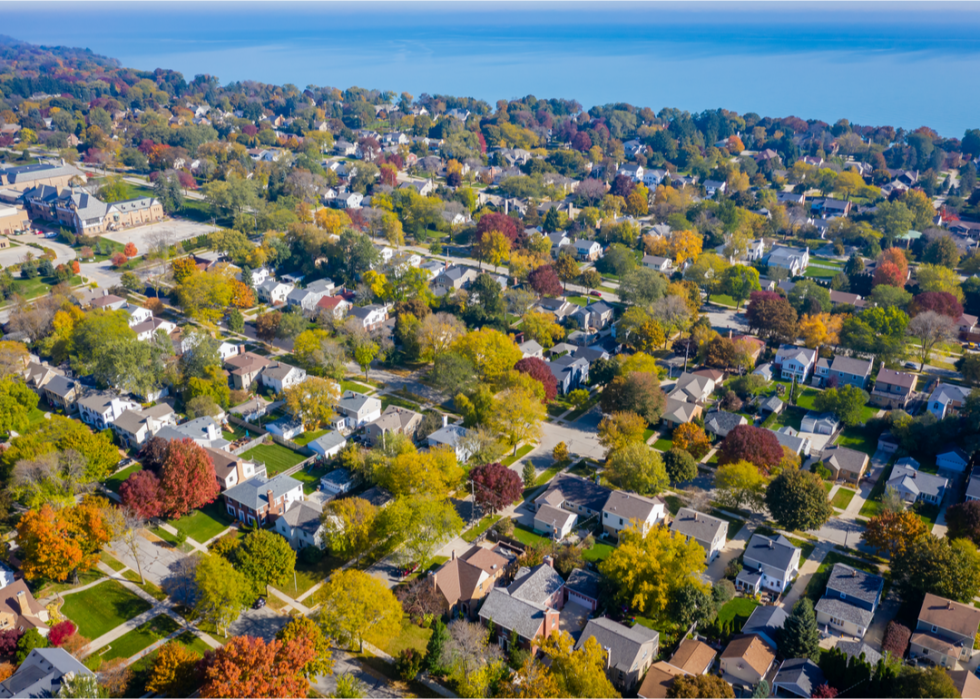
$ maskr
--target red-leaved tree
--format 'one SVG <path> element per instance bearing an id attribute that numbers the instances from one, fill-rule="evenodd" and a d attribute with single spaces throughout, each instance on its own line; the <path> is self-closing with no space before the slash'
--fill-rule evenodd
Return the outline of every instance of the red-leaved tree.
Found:
<path id="1" fill-rule="evenodd" d="M 238 697 L 247 698 L 267 697 L 284 699 L 307 695 L 310 686 L 303 674 L 304 666 L 316 656 L 313 644 L 309 639 L 299 637 L 286 642 L 275 640 L 266 643 L 261 637 L 239 636 L 232 639 L 223 647 L 207 653 L 202 662 L 205 683 L 199 695 L 206 698 Z"/>
<path id="2" fill-rule="evenodd" d="M 536 357 L 527 357 L 517 362 L 515 366 L 516 370 L 525 374 L 538 381 L 543 385 L 545 393 L 544 403 L 549 403 L 556 397 L 558 392 L 557 385 L 557 380 L 549 368 L 547 363 L 541 359 Z"/>
<path id="3" fill-rule="evenodd" d="M 138 252 L 137 248 L 133 242 L 128 242 L 124 248 L 124 253 L 127 257 L 131 258 L 137 256 Z"/>
<path id="4" fill-rule="evenodd" d="M 838 690 L 825 683 L 818 685 L 813 689 L 811 696 L 815 699 L 835 699 L 838 695 Z"/>
<path id="5" fill-rule="evenodd" d="M 163 499 L 163 511 L 167 516 L 177 518 L 214 501 L 220 491 L 216 478 L 213 462 L 202 447 L 189 438 L 173 440 L 169 443 L 167 456 L 162 467 L 161 484 L 164 492 Z"/>
<path id="6" fill-rule="evenodd" d="M 48 639 L 51 644 L 56 647 L 60 647 L 68 638 L 75 634 L 77 628 L 70 620 L 66 620 L 51 626 Z"/>
<path id="7" fill-rule="evenodd" d="M 948 292 L 937 292 L 933 291 L 921 293 L 915 296 L 909 307 L 910 316 L 915 316 L 923 312 L 932 311 L 951 318 L 957 321 L 963 314 L 963 306 L 954 295 Z"/>
<path id="8" fill-rule="evenodd" d="M 477 504 L 483 509 L 493 513 L 514 503 L 521 495 L 523 491 L 523 482 L 520 476 L 514 471 L 498 462 L 475 466 L 470 473 L 470 477 L 473 482 L 474 498 Z"/>
<path id="9" fill-rule="evenodd" d="M 731 430 L 725 438 L 719 449 L 719 464 L 734 463 L 743 460 L 749 461 L 756 465 L 763 473 L 768 473 L 770 469 L 778 465 L 783 457 L 782 448 L 774 433 L 769 430 L 748 425 L 740 425 Z"/>
<path id="10" fill-rule="evenodd" d="M 475 242 L 479 242 L 482 238 L 484 234 L 490 231 L 498 231 L 507 237 L 513 246 L 517 240 L 520 232 L 517 223 L 514 219 L 507 215 L 499 213 L 487 213 L 480 217 L 476 231 Z"/>
<path id="11" fill-rule="evenodd" d="M 14 654 L 17 649 L 17 644 L 24 632 L 16 628 L 7 629 L 0 632 L 0 657 L 8 657 Z"/>
<path id="12" fill-rule="evenodd" d="M 562 292 L 562 285 L 559 277 L 554 269 L 551 265 L 542 265 L 531 272 L 528 277 L 528 280 L 535 292 L 543 296 L 559 296 Z"/>
<path id="13" fill-rule="evenodd" d="M 158 517 L 163 513 L 163 506 L 164 492 L 159 479 L 153 472 L 147 469 L 143 469 L 133 474 L 120 485 L 119 493 L 123 503 L 141 516 L 148 519 Z"/>
<path id="14" fill-rule="evenodd" d="M 890 262 L 882 262 L 876 269 L 873 276 L 873 286 L 884 284 L 900 288 L 904 287 L 907 279 L 902 273 L 899 267 Z"/>
<path id="15" fill-rule="evenodd" d="M 895 658 L 902 658 L 907 650 L 912 633 L 908 627 L 895 621 L 889 621 L 886 627 L 884 638 L 882 642 L 882 650 L 887 651 Z"/>

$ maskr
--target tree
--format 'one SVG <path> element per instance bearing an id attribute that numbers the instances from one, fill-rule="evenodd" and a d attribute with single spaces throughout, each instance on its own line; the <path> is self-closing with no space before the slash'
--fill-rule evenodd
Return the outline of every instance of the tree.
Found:
<path id="1" fill-rule="evenodd" d="M 957 338 L 957 323 L 947 315 L 942 315 L 933 311 L 926 311 L 915 316 L 908 324 L 908 334 L 919 341 L 918 357 L 920 361 L 920 371 L 924 371 L 924 367 L 930 356 L 933 348 L 939 343 L 949 342 Z"/>
<path id="2" fill-rule="evenodd" d="M 283 392 L 287 408 L 291 414 L 301 419 L 305 427 L 309 430 L 314 430 L 329 422 L 334 415 L 334 406 L 339 402 L 341 395 L 340 386 L 333 380 L 314 377 L 309 377 L 302 383 L 286 388 Z"/>
<path id="3" fill-rule="evenodd" d="M 606 463 L 606 469 L 609 477 L 624 489 L 633 491 L 645 496 L 655 496 L 667 487 L 669 483 L 663 461 L 659 452 L 642 442 L 632 442 L 612 453 Z"/>
<path id="4" fill-rule="evenodd" d="M 791 340 L 796 334 L 797 313 L 786 298 L 774 292 L 768 291 L 753 291 L 750 296 L 750 301 L 746 309 L 746 316 L 750 328 L 757 330 L 760 337 L 767 339 Z"/>
<path id="5" fill-rule="evenodd" d="M 787 658 L 816 658 L 819 652 L 820 634 L 816 619 L 812 601 L 806 597 L 802 597 L 795 603 L 791 613 L 784 623 L 784 627 L 777 632 L 777 641 L 780 654 Z"/>
<path id="6" fill-rule="evenodd" d="M 277 336 L 279 327 L 282 320 L 283 314 L 278 311 L 274 311 L 257 316 L 255 322 L 257 336 L 265 342 L 272 342 Z"/>
<path id="7" fill-rule="evenodd" d="M 546 362 L 536 357 L 526 357 L 517 362 L 514 368 L 519 372 L 526 374 L 536 381 L 540 382 L 543 387 L 545 397 L 543 402 L 548 403 L 554 400 L 558 393 L 557 380 Z"/>
<path id="8" fill-rule="evenodd" d="M 49 645 L 48 639 L 41 635 L 37 628 L 30 628 L 18 639 L 17 646 L 16 659 L 19 664 L 23 662 L 34 648 L 47 648 Z"/>
<path id="9" fill-rule="evenodd" d="M 224 315 L 226 308 L 230 305 L 234 291 L 231 283 L 234 279 L 227 270 L 222 271 L 194 272 L 177 287 L 178 302 L 182 309 L 194 318 L 203 322 L 214 324 Z"/>
<path id="10" fill-rule="evenodd" d="M 403 537 L 403 551 L 411 561 L 424 561 L 429 559 L 435 549 L 449 537 L 460 532 L 463 527 L 463 523 L 451 502 L 430 496 L 400 497 L 394 503 L 383 510 L 380 518 L 379 531 Z"/>
<path id="11" fill-rule="evenodd" d="M 72 635 L 76 632 L 77 628 L 70 620 L 65 620 L 51 626 L 48 636 L 48 640 L 52 646 L 59 647 Z"/>
<path id="12" fill-rule="evenodd" d="M 953 538 L 966 538 L 976 542 L 980 541 L 980 501 L 971 500 L 951 506 L 947 510 L 946 517 L 948 528 L 948 537 Z"/>
<path id="13" fill-rule="evenodd" d="M 980 384 L 980 355 L 974 353 L 964 354 L 960 359 L 958 359 L 955 363 L 957 369 L 969 383 L 975 385 Z"/>
<path id="14" fill-rule="evenodd" d="M 853 385 L 847 384 L 838 388 L 829 388 L 818 394 L 814 399 L 814 407 L 817 411 L 834 413 L 842 423 L 848 426 L 853 426 L 864 423 L 863 410 L 870 397 L 867 392 Z"/>
<path id="15" fill-rule="evenodd" d="M 296 560 L 296 553 L 285 538 L 268 530 L 258 529 L 248 533 L 235 550 L 234 561 L 238 570 L 251 582 L 256 596 L 264 593 L 268 585 L 280 587 L 292 579 Z"/>
<path id="16" fill-rule="evenodd" d="M 664 297 L 667 286 L 667 280 L 662 273 L 646 268 L 637 268 L 622 276 L 619 293 L 622 300 L 629 304 L 640 306 L 647 306 Z"/>
<path id="17" fill-rule="evenodd" d="M 701 576 L 706 567 L 704 549 L 693 540 L 687 540 L 683 535 L 671 532 L 664 527 L 652 527 L 644 534 L 631 526 L 620 532 L 619 545 L 608 558 L 599 565 L 600 572 L 614 583 L 616 600 L 633 608 L 644 616 L 656 620 L 665 619 L 670 602 L 678 590 L 688 585 L 702 586 Z"/>
<path id="18" fill-rule="evenodd" d="M 804 338 L 805 346 L 812 349 L 818 349 L 824 345 L 835 345 L 840 343 L 839 334 L 843 324 L 843 316 L 820 313 L 815 315 L 804 314 L 799 321 L 798 326 L 799 335 Z"/>
<path id="19" fill-rule="evenodd" d="M 198 681 L 197 666 L 201 658 L 177 641 L 168 641 L 159 651 L 152 667 L 146 687 L 147 691 L 167 696 L 185 696 L 194 690 Z"/>
<path id="20" fill-rule="evenodd" d="M 719 281 L 722 293 L 729 295 L 737 303 L 736 310 L 740 309 L 742 302 L 749 298 L 752 292 L 761 290 L 758 271 L 753 268 L 742 265 L 733 265 L 723 272 Z"/>
<path id="21" fill-rule="evenodd" d="M 21 381 L 16 381 L 10 378 L 2 378 L 0 382 L 0 430 L 6 433 L 16 430 L 25 432 L 30 423 L 30 413 L 36 409 L 39 399 L 37 394 Z"/>
<path id="22" fill-rule="evenodd" d="M 600 404 L 604 412 L 628 411 L 638 414 L 650 423 L 658 422 L 666 406 L 666 396 L 660 388 L 657 375 L 646 372 L 635 372 L 625 376 L 617 376 L 605 387 L 600 396 Z"/>
<path id="23" fill-rule="evenodd" d="M 714 484 L 719 498 L 722 503 L 738 509 L 748 506 L 757 510 L 762 505 L 768 480 L 759 470 L 756 465 L 748 461 L 739 461 L 721 466 L 716 471 Z"/>
<path id="24" fill-rule="evenodd" d="M 364 641 L 380 640 L 397 635 L 400 631 L 403 612 L 401 606 L 388 587 L 380 580 L 362 571 L 348 569 L 339 571 L 330 577 L 318 594 L 322 604 L 320 615 L 320 622 L 327 637 L 337 639 L 352 648 L 356 646 L 362 650 Z"/>
<path id="25" fill-rule="evenodd" d="M 906 235 L 912 228 L 915 217 L 912 211 L 903 203 L 899 201 L 891 202 L 887 201 L 877 205 L 874 217 L 875 227 L 883 232 L 886 240 L 891 243 L 898 237 Z"/>
<path id="26" fill-rule="evenodd" d="M 603 418 L 598 427 L 599 440 L 601 444 L 611 451 L 615 451 L 633 443 L 642 443 L 647 424 L 645 420 L 635 413 L 629 412 L 616 412 Z"/>
<path id="27" fill-rule="evenodd" d="M 811 697 L 815 698 L 826 699 L 834 699 L 839 693 L 837 689 L 826 683 L 824 683 L 814 687 Z"/>
<path id="28" fill-rule="evenodd" d="M 621 337 L 623 343 L 641 352 L 657 350 L 666 340 L 666 335 L 662 326 L 647 309 L 635 305 L 626 310 L 619 322 L 616 336 Z"/>
<path id="29" fill-rule="evenodd" d="M 579 267 L 573 256 L 565 250 L 559 253 L 554 265 L 555 272 L 564 285 L 573 280 L 579 275 Z"/>
<path id="30" fill-rule="evenodd" d="M 720 676 L 708 674 L 700 675 L 680 675 L 676 676 L 667 691 L 667 698 L 672 699 L 710 697 L 730 699 L 735 696 L 732 686 Z"/>
<path id="31" fill-rule="evenodd" d="M 691 230 L 682 230 L 673 232 L 670 239 L 671 255 L 678 266 L 682 266 L 687 260 L 696 261 L 701 253 L 703 242 L 702 236 L 696 232 Z"/>
<path id="32" fill-rule="evenodd" d="M 894 683 L 894 696 L 899 697 L 926 698 L 938 698 L 943 697 L 952 698 L 959 697 L 960 693 L 950 675 L 940 666 L 933 666 L 926 669 L 921 669 L 909 666 L 902 666 Z"/>
<path id="33" fill-rule="evenodd" d="M 705 456 L 710 449 L 710 442 L 703 428 L 694 423 L 686 423 L 680 425 L 675 428 L 672 436 L 673 443 L 675 447 L 687 451 L 694 459 L 699 460 Z"/>
<path id="34" fill-rule="evenodd" d="M 315 650 L 311 641 L 306 638 L 296 638 L 287 642 L 273 640 L 267 643 L 262 637 L 240 636 L 233 638 L 225 645 L 213 651 L 209 651 L 203 662 L 203 672 L 204 684 L 199 695 L 206 698 L 215 699 L 223 697 L 275 697 L 284 698 L 307 695 L 309 684 L 302 671 L 307 663 L 314 659 Z"/>
<path id="35" fill-rule="evenodd" d="M 565 329 L 555 321 L 552 315 L 530 309 L 522 318 L 521 326 L 527 338 L 535 340 L 545 349 L 550 349 L 559 340 L 565 337 Z"/>
<path id="36" fill-rule="evenodd" d="M 583 271 L 577 278 L 578 283 L 585 288 L 588 293 L 602 285 L 603 279 L 602 275 L 594 269 L 590 268 Z"/>
<path id="37" fill-rule="evenodd" d="M 0 378 L 6 378 L 14 374 L 20 374 L 29 361 L 29 352 L 27 348 L 23 343 L 15 341 L 0 341 Z"/>
<path id="38" fill-rule="evenodd" d="M 862 537 L 865 544 L 874 548 L 881 554 L 886 554 L 890 557 L 894 557 L 901 552 L 927 531 L 920 517 L 913 512 L 904 510 L 898 512 L 884 511 L 869 520 L 863 533 Z M 950 525 L 950 534 L 953 535 L 954 528 L 952 521 L 956 516 L 953 509 L 962 505 L 957 505 L 947 510 L 947 521 Z"/>
<path id="39" fill-rule="evenodd" d="M 671 603 L 671 614 L 681 627 L 686 629 L 692 625 L 703 625 L 714 617 L 715 611 L 711 592 L 700 586 L 689 585 L 677 591 Z"/>
<path id="40" fill-rule="evenodd" d="M 927 245 L 923 256 L 925 261 L 931 264 L 940 265 L 955 270 L 959 263 L 960 259 L 959 251 L 956 244 L 950 235 L 946 234 L 936 238 Z"/>
<path id="41" fill-rule="evenodd" d="M 217 555 L 200 556 L 195 572 L 195 611 L 203 619 L 218 629 L 224 629 L 227 638 L 227 626 L 238 618 L 243 608 L 250 599 L 250 585 L 243 574 L 236 569 L 227 559 Z"/>
<path id="42" fill-rule="evenodd" d="M 754 463 L 764 475 L 780 463 L 783 456 L 782 449 L 774 433 L 766 429 L 747 425 L 739 425 L 730 431 L 723 441 L 718 450 L 719 464 L 727 464 L 745 460 Z"/>
<path id="43" fill-rule="evenodd" d="M 804 531 L 818 529 L 833 515 L 833 509 L 827 497 L 827 493 L 819 476 L 811 472 L 803 471 L 783 470 L 769 485 L 766 492 L 765 502 L 773 518 L 783 529 Z"/>
<path id="44" fill-rule="evenodd" d="M 485 327 L 459 337 L 450 350 L 469 360 L 486 382 L 495 382 L 509 371 L 523 358 L 523 354 L 511 338 L 497 330 Z"/>
<path id="45" fill-rule="evenodd" d="M 562 293 L 563 287 L 560 279 L 552 265 L 542 265 L 531 271 L 528 277 L 528 281 L 535 292 L 542 296 L 556 297 Z"/>
<path id="46" fill-rule="evenodd" d="M 313 647 L 313 657 L 303 667 L 303 673 L 305 677 L 312 680 L 318 676 L 333 674 L 333 661 L 330 641 L 324 634 L 321 627 L 310 617 L 301 616 L 294 616 L 290 622 L 277 633 L 276 639 L 287 644 L 291 642 L 305 640 Z"/>
<path id="47" fill-rule="evenodd" d="M 928 264 L 920 264 L 916 270 L 916 276 L 920 292 L 947 292 L 953 294 L 960 302 L 965 298 L 960 285 L 960 278 L 956 272 L 946 267 Z"/>
<path id="48" fill-rule="evenodd" d="M 367 696 L 367 689 L 363 682 L 354 674 L 348 672 L 337 676 L 335 693 L 332 696 L 338 699 L 362 699 Z"/>
<path id="49" fill-rule="evenodd" d="M 697 476 L 697 462 L 693 456 L 686 450 L 675 447 L 664 453 L 663 458 L 666 471 L 671 483 L 676 484 L 684 483 L 693 479 Z"/>
<path id="50" fill-rule="evenodd" d="M 506 389 L 495 399 L 488 426 L 502 437 L 503 441 L 512 448 L 516 456 L 518 444 L 540 439 L 541 425 L 546 416 L 546 409 L 540 400 L 531 392 L 523 388 L 517 387 Z"/>
<path id="51" fill-rule="evenodd" d="M 220 491 L 216 478 L 213 462 L 204 449 L 190 438 L 170 441 L 166 457 L 161 470 L 161 486 L 163 490 L 163 511 L 170 517 L 177 518 L 214 501 Z"/>
<path id="52" fill-rule="evenodd" d="M 795 284 L 788 297 L 791 304 L 801 313 L 807 313 L 811 315 L 822 312 L 829 312 L 832 308 L 829 290 L 812 280 L 805 279 Z"/>
<path id="53" fill-rule="evenodd" d="M 71 579 L 77 581 L 78 576 L 99 564 L 101 550 L 115 537 L 115 519 L 108 503 L 104 498 L 89 495 L 84 497 L 80 503 L 57 509 L 46 503 L 37 510 L 30 510 L 22 516 L 18 524 L 18 535 L 19 555 L 25 577 L 29 580 L 46 579 L 61 582 Z"/>
<path id="54" fill-rule="evenodd" d="M 913 317 L 925 311 L 934 311 L 940 314 L 948 316 L 954 320 L 958 320 L 963 315 L 963 306 L 954 295 L 948 292 L 933 292 L 921 293 L 915 296 L 909 306 L 909 314 Z"/>
<path id="55" fill-rule="evenodd" d="M 551 660 L 548 672 L 552 681 L 544 687 L 550 692 L 552 687 L 558 690 L 556 694 L 542 694 L 542 696 L 575 697 L 617 697 L 621 696 L 611 684 L 606 673 L 606 652 L 594 637 L 589 637 L 579 650 L 574 650 L 575 643 L 573 638 L 565 632 L 553 631 L 543 643 L 541 649 Z"/>
<path id="56" fill-rule="evenodd" d="M 891 620 L 886 626 L 884 637 L 882 644 L 882 650 L 889 652 L 893 658 L 901 658 L 905 655 L 912 633 L 907 627 L 897 621 Z"/>
<path id="57" fill-rule="evenodd" d="M 475 466 L 470 472 L 470 479 L 473 484 L 474 500 L 482 510 L 495 514 L 498 510 L 503 509 L 517 501 L 523 491 L 523 485 L 521 477 L 514 471 L 498 462 Z"/>
<path id="58" fill-rule="evenodd" d="M 481 263 L 482 270 L 482 262 L 487 261 L 494 268 L 500 265 L 501 261 L 510 253 L 511 247 L 511 241 L 502 233 L 498 231 L 489 231 L 480 238 L 475 247 L 476 254 Z"/>
<path id="59" fill-rule="evenodd" d="M 980 554 L 971 540 L 939 538 L 929 534 L 920 537 L 895 555 L 891 563 L 894 583 L 903 600 L 910 606 L 918 607 L 926 592 L 965 603 L 969 603 L 980 588 Z"/>
<path id="60" fill-rule="evenodd" d="M 907 278 L 896 265 L 890 262 L 883 262 L 876 267 L 873 277 L 873 283 L 875 287 L 885 285 L 897 288 L 901 288 L 905 285 Z"/>

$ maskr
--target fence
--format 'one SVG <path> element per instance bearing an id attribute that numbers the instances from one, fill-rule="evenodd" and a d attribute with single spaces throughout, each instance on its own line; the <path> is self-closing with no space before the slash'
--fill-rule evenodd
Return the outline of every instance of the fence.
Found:
<path id="1" fill-rule="evenodd" d="M 309 456 L 315 456 L 316 454 L 307 446 L 302 446 L 296 443 L 272 433 L 268 433 L 274 442 L 299 453 Z"/>

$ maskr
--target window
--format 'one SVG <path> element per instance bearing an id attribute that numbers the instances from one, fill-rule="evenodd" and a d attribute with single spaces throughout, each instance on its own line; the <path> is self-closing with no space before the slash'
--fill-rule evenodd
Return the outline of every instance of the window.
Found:
<path id="1" fill-rule="evenodd" d="M 842 599 L 846 599 L 846 594 L 843 592 L 840 593 L 840 598 Z"/>
<path id="2" fill-rule="evenodd" d="M 844 625 L 844 621 L 838 618 L 831 617 L 831 623 L 836 626 L 842 627 Z"/>
<path id="3" fill-rule="evenodd" d="M 623 518 L 619 518 L 619 524 L 621 527 L 624 523 L 624 522 Z"/>

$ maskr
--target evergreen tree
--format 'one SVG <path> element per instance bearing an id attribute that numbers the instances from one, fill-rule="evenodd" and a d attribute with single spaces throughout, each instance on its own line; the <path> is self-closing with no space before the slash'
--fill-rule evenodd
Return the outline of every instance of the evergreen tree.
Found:
<path id="1" fill-rule="evenodd" d="M 244 265 L 242 269 L 241 276 L 241 280 L 243 284 L 250 288 L 254 288 L 254 281 L 251 268 L 247 265 Z"/>
<path id="2" fill-rule="evenodd" d="M 426 652 L 425 666 L 428 671 L 434 674 L 442 674 L 447 670 L 442 663 L 442 651 L 445 645 L 450 640 L 450 636 L 446 626 L 441 619 L 436 619 L 432 628 L 432 633 L 429 639 Z"/>
<path id="3" fill-rule="evenodd" d="M 779 634 L 778 643 L 780 652 L 784 658 L 816 658 L 819 650 L 820 635 L 815 616 L 813 605 L 809 599 L 804 597 L 797 601 Z"/>

